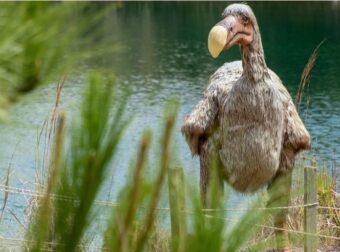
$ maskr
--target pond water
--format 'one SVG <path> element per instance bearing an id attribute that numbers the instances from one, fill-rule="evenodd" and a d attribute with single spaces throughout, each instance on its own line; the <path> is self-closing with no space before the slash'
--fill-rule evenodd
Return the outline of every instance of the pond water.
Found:
<path id="1" fill-rule="evenodd" d="M 88 69 L 92 66 L 109 68 L 117 77 L 118 88 L 130 85 L 133 91 L 128 110 L 136 117 L 119 147 L 119 154 L 114 162 L 117 168 L 112 173 L 112 185 L 105 188 L 105 195 L 114 195 L 123 183 L 128 173 L 129 162 L 135 155 L 135 150 L 142 132 L 146 128 L 153 129 L 155 143 L 161 134 L 164 103 L 171 98 L 176 98 L 182 103 L 174 136 L 177 161 L 184 167 L 186 173 L 194 184 L 198 181 L 198 160 L 191 157 L 189 150 L 179 131 L 181 123 L 186 115 L 201 98 L 203 90 L 210 75 L 225 62 L 240 59 L 239 49 L 235 48 L 223 53 L 218 60 L 213 60 L 209 55 L 206 44 L 208 31 L 218 21 L 225 6 L 224 2 L 136 2 L 120 3 L 120 8 L 108 15 L 102 27 L 108 35 L 107 39 L 118 45 L 120 50 L 88 64 Z M 256 2 L 250 4 L 256 14 L 261 31 L 267 65 L 278 74 L 294 98 L 302 71 L 312 51 L 321 41 L 326 39 L 319 51 L 318 58 L 310 79 L 310 85 L 306 90 L 301 110 L 301 115 L 312 137 L 313 148 L 310 153 L 329 166 L 335 161 L 340 163 L 340 2 L 308 2 L 304 3 L 284 2 Z M 10 110 L 9 122 L 0 126 L 0 177 L 5 177 L 7 167 L 11 165 L 11 186 L 34 188 L 37 156 L 37 136 L 45 119 L 50 115 L 53 104 L 56 84 L 53 83 L 38 89 L 19 100 Z M 84 88 L 85 77 L 82 72 L 68 80 L 63 91 L 62 107 L 71 119 L 81 98 L 81 94 Z M 11 209 L 24 209 L 22 198 L 11 202 Z M 151 159 L 157 157 L 157 152 L 153 152 Z M 237 195 L 232 197 L 235 202 L 239 199 Z"/>

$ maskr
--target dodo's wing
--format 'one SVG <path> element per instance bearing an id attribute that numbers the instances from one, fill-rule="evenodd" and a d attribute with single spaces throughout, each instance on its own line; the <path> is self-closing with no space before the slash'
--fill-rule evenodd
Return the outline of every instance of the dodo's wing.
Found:
<path id="1" fill-rule="evenodd" d="M 202 99 L 199 102 L 194 108 L 190 114 L 186 117 L 181 129 L 182 133 L 185 137 L 193 155 L 199 154 L 199 150 L 200 142 L 207 139 L 210 136 L 211 132 L 218 123 L 219 111 L 223 101 L 232 87 L 234 82 L 241 76 L 242 70 L 242 66 L 240 61 L 235 61 L 237 62 L 226 63 L 215 72 L 210 78 Z"/>
<path id="2" fill-rule="evenodd" d="M 290 99 L 289 103 L 288 103 L 286 128 L 285 137 L 285 141 L 284 143 L 285 147 L 290 147 L 293 149 L 294 153 L 297 153 L 303 150 L 311 149 L 310 148 L 310 136 L 301 119 L 292 100 Z"/>
<path id="3" fill-rule="evenodd" d="M 276 83 L 282 98 L 286 106 L 285 115 L 286 124 L 285 122 L 284 142 L 283 145 L 284 149 L 288 150 L 289 149 L 295 154 L 303 150 L 306 150 L 310 148 L 310 136 L 297 111 L 295 106 L 289 93 L 278 77 L 270 69 L 270 74 L 272 78 L 276 78 L 279 80 L 273 82 Z"/>

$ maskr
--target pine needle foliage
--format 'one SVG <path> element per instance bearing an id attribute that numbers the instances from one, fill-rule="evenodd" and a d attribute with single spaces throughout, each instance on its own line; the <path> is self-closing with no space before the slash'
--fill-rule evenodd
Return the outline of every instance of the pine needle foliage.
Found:
<path id="1" fill-rule="evenodd" d="M 146 164 L 146 154 L 150 147 L 151 136 L 150 132 L 145 132 L 141 140 L 134 172 L 133 180 L 126 184 L 121 191 L 119 199 L 121 203 L 112 213 L 112 216 L 104 235 L 103 251 L 143 251 L 148 245 L 149 239 L 154 233 L 154 227 L 156 220 L 156 210 L 161 197 L 161 193 L 170 164 L 170 149 L 172 133 L 174 127 L 177 111 L 177 105 L 169 110 L 165 120 L 163 135 L 161 141 L 161 151 L 160 162 L 156 178 L 150 182 L 146 180 L 141 176 L 142 170 Z M 143 206 L 143 214 L 140 210 L 140 206 Z"/>
<path id="2" fill-rule="evenodd" d="M 28 92 L 40 85 L 55 80 L 56 77 L 66 73 L 70 73 L 79 60 L 93 56 L 88 47 L 89 43 L 93 46 L 91 51 L 102 50 L 111 50 L 101 43 L 94 43 L 98 37 L 101 38 L 103 34 L 98 34 L 97 28 L 103 19 L 108 12 L 115 8 L 116 3 L 110 3 L 103 5 L 99 5 L 95 3 L 84 2 L 80 3 L 68 2 L 59 2 L 29 1 L 24 2 L 0 3 L 0 84 L 0 90 L 5 98 L 15 99 L 20 94 Z"/>
<path id="3" fill-rule="evenodd" d="M 32 221 L 27 240 L 35 240 L 28 245 L 30 251 L 40 251 L 47 247 L 57 251 L 77 251 L 86 230 L 94 217 L 91 211 L 99 191 L 105 179 L 110 162 L 114 156 L 119 142 L 129 122 L 123 114 L 127 101 L 127 95 L 117 104 L 112 105 L 113 84 L 112 80 L 108 80 L 96 74 L 90 74 L 88 82 L 89 82 L 81 109 L 80 120 L 73 123 L 69 151 L 64 151 L 60 161 L 53 160 L 51 165 L 55 168 L 50 169 L 50 177 L 47 187 L 46 195 L 40 203 L 35 217 Z M 51 200 L 52 193 L 67 200 Z M 114 111 L 110 111 L 112 107 L 116 107 Z"/>

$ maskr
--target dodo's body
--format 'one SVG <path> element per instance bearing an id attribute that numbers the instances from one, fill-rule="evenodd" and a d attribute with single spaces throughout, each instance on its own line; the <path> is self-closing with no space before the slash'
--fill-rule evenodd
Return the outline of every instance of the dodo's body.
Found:
<path id="1" fill-rule="evenodd" d="M 237 190 L 243 192 L 253 192 L 268 184 L 279 170 L 283 172 L 292 167 L 295 154 L 301 149 L 309 147 L 309 135 L 298 115 L 292 100 L 287 90 L 274 72 L 268 69 L 268 77 L 263 81 L 254 85 L 242 76 L 243 71 L 241 61 L 226 63 L 211 76 L 203 98 L 187 117 L 182 128 L 193 154 L 200 154 L 200 148 L 209 148 L 208 153 L 215 152 L 223 165 L 222 173 L 227 181 Z M 201 132 L 206 137 L 203 143 L 193 139 L 194 134 L 188 134 L 188 132 Z M 210 157 L 200 157 L 206 159 Z"/>
<path id="2" fill-rule="evenodd" d="M 223 64 L 210 78 L 203 97 L 190 114 L 186 117 L 182 130 L 193 155 L 198 154 L 200 158 L 201 172 L 201 188 L 204 195 L 207 190 L 209 168 L 215 158 L 221 164 L 220 172 L 226 181 L 237 190 L 243 192 L 253 192 L 268 184 L 281 185 L 280 191 L 284 205 L 288 205 L 291 179 L 291 172 L 296 154 L 310 147 L 310 136 L 299 116 L 291 97 L 277 75 L 266 66 L 260 33 L 255 16 L 249 6 L 242 4 L 232 4 L 225 9 L 222 15 L 223 19 L 213 27 L 209 34 L 208 43 L 209 51 L 213 57 L 217 57 L 223 49 L 227 49 L 235 45 L 240 45 L 242 60 Z M 275 225 L 282 230 L 286 224 L 284 211 L 275 218 Z M 287 177 L 287 182 L 280 182 L 283 177 Z M 288 248 L 288 243 L 281 246 Z"/>
<path id="3" fill-rule="evenodd" d="M 235 81 L 230 90 L 225 96 L 221 98 L 221 104 L 217 104 L 221 109 L 220 119 L 221 133 L 220 143 L 221 149 L 219 153 L 224 168 L 223 172 L 228 181 L 236 190 L 244 192 L 252 192 L 267 184 L 269 180 L 273 178 L 279 167 L 282 145 L 284 121 L 284 116 L 283 109 L 285 105 L 278 88 L 273 80 L 278 80 L 273 76 L 268 75 L 268 77 L 255 85 L 251 82 L 247 81 L 245 76 L 241 76 Z"/>

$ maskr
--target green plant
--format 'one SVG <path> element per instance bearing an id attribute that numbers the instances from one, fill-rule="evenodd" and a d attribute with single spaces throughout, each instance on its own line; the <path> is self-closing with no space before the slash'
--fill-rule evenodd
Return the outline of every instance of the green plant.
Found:
<path id="1" fill-rule="evenodd" d="M 146 153 L 150 145 L 150 133 L 145 133 L 141 141 L 137 162 L 134 171 L 133 181 L 127 183 L 121 192 L 120 200 L 121 204 L 118 208 L 113 210 L 113 215 L 104 236 L 103 250 L 116 251 L 143 251 L 148 242 L 149 237 L 151 236 L 156 217 L 156 209 L 161 196 L 162 189 L 169 165 L 170 159 L 170 145 L 173 127 L 175 123 L 176 113 L 173 109 L 165 119 L 164 134 L 161 141 L 161 149 L 160 164 L 158 174 L 155 180 L 150 183 L 142 179 L 141 174 L 146 161 Z M 147 204 L 145 216 L 139 216 L 139 210 L 136 206 Z M 148 189 L 151 184 L 152 190 Z"/>
<path id="2" fill-rule="evenodd" d="M 35 241 L 28 244 L 29 251 L 38 251 L 49 246 L 59 251 L 75 251 L 78 247 L 85 232 L 94 216 L 91 210 L 95 199 L 105 178 L 109 163 L 117 149 L 118 144 L 129 121 L 124 115 L 127 98 L 117 103 L 113 112 L 110 109 L 112 105 L 113 82 L 95 74 L 90 74 L 89 83 L 81 109 L 80 121 L 73 123 L 78 126 L 72 127 L 72 136 L 70 142 L 70 149 L 66 152 L 63 142 L 64 122 L 63 116 L 59 116 L 59 121 L 55 137 L 55 147 L 54 147 L 45 197 L 41 199 L 35 216 L 33 217 L 27 237 L 29 241 Z M 57 195 L 69 201 L 53 200 L 52 193 Z"/>
<path id="3" fill-rule="evenodd" d="M 110 3 L 103 6 L 90 3 L 54 2 L 56 3 L 34 1 L 32 2 L 6 3 L 1 3 L 0 20 L 0 90 L 5 98 L 15 99 L 18 94 L 28 92 L 40 85 L 51 81 L 62 74 L 73 72 L 74 63 L 78 61 L 82 58 L 87 58 L 93 56 L 100 50 L 104 51 L 111 50 L 107 44 L 94 42 L 97 38 L 103 36 L 97 32 L 96 26 L 99 26 L 105 14 L 115 8 L 115 3 Z M 91 43 L 91 48 L 87 47 Z"/>

